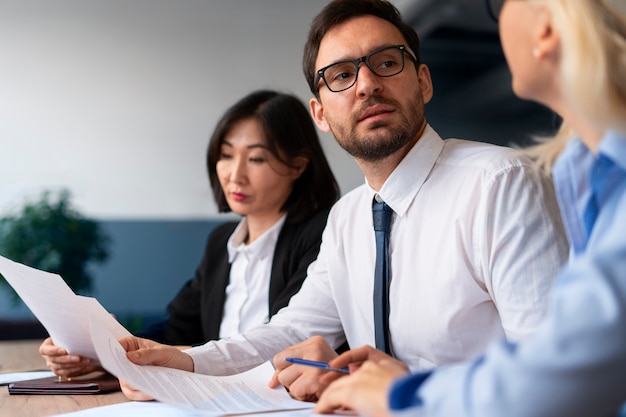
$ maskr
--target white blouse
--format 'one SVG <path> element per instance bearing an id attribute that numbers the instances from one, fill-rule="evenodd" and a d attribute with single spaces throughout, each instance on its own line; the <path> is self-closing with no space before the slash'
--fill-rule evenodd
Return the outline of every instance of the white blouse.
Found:
<path id="1" fill-rule="evenodd" d="M 274 253 L 278 237 L 286 218 L 286 213 L 269 229 L 249 245 L 244 244 L 247 236 L 247 219 L 244 217 L 228 240 L 227 247 L 231 266 L 229 278 L 229 283 L 226 288 L 226 295 L 223 315 L 219 334 L 220 338 L 229 337 L 243 332 L 255 326 L 269 321 L 269 291 Z"/>

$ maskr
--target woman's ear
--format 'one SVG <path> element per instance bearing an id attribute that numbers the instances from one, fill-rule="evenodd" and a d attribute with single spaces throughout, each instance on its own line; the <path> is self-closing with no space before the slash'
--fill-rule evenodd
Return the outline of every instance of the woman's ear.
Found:
<path id="1" fill-rule="evenodd" d="M 542 7 L 536 12 L 538 14 L 533 32 L 534 39 L 533 40 L 533 56 L 537 59 L 542 59 L 557 54 L 560 46 L 560 36 L 553 23 L 552 15 L 546 7 Z"/>
<path id="2" fill-rule="evenodd" d="M 294 180 L 298 179 L 306 169 L 309 163 L 309 159 L 303 156 L 299 156 L 295 158 L 294 158 L 292 162 Z"/>

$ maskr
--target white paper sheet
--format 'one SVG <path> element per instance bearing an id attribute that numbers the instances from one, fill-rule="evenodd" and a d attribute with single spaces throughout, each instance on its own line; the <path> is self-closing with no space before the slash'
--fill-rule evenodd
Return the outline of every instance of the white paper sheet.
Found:
<path id="1" fill-rule="evenodd" d="M 153 402 L 128 402 L 111 405 L 92 408 L 85 410 L 58 415 L 57 417 L 143 417 L 147 416 L 154 417 L 200 417 L 201 415 L 191 411 L 187 411 L 169 404 L 151 401 Z M 276 412 L 269 412 L 259 415 L 259 417 L 322 417 L 318 414 L 314 414 L 311 408 L 302 410 L 291 410 Z"/>
<path id="2" fill-rule="evenodd" d="M 293 400 L 282 386 L 272 390 L 266 386 L 274 371 L 270 362 L 246 372 L 231 376 L 207 376 L 164 367 L 138 366 L 129 361 L 117 339 L 131 335 L 94 298 L 75 295 L 59 275 L 45 272 L 17 263 L 0 256 L 0 272 L 44 326 L 57 344 L 64 346 L 69 352 L 92 358 L 113 374 L 164 403 L 173 404 L 184 412 L 183 416 L 188 417 L 196 415 L 217 416 L 285 410 L 304 410 L 309 413 L 314 404 Z"/>
<path id="3" fill-rule="evenodd" d="M 98 318 L 100 322 L 118 338 L 130 335 L 128 331 L 112 317 L 96 299 L 76 295 L 59 275 L 35 269 L 0 256 L 0 272 L 46 329 L 52 338 L 55 344 L 65 347 L 68 352 L 91 358 L 97 362 L 97 356 L 91 341 L 89 330 L 89 320 L 92 315 Z"/>
<path id="4" fill-rule="evenodd" d="M 204 416 L 220 416 L 231 414 L 296 409 L 311 408 L 314 404 L 293 400 L 282 386 L 276 389 L 270 389 L 267 385 L 275 369 L 269 362 L 243 373 L 230 376 L 209 376 L 165 367 L 145 366 L 136 365 L 129 361 L 123 348 L 112 334 L 103 329 L 101 324 L 94 318 L 91 323 L 92 339 L 102 366 L 111 373 L 161 402 L 169 403 Z"/>
<path id="5" fill-rule="evenodd" d="M 8 385 L 13 382 L 17 382 L 54 376 L 54 373 L 50 371 L 28 371 L 26 372 L 8 373 L 4 374 L 0 374 L 0 386 Z"/>
<path id="6" fill-rule="evenodd" d="M 137 417 L 141 416 L 160 417 L 198 417 L 199 415 L 168 404 L 152 401 L 154 402 L 128 402 L 105 406 L 97 407 L 79 411 L 58 415 L 58 417 L 109 417 L 113 416 L 118 417 Z"/>

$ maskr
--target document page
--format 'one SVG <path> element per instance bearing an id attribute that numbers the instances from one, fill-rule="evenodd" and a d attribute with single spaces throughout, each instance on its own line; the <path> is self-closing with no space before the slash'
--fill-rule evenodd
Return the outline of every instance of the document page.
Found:
<path id="1" fill-rule="evenodd" d="M 52 371 L 27 371 L 26 372 L 8 373 L 4 374 L 0 374 L 0 386 L 10 385 L 10 383 L 23 381 L 42 378 L 47 377 L 51 377 L 55 375 Z"/>
<path id="2" fill-rule="evenodd" d="M 89 330 L 89 324 L 90 316 L 98 317 L 103 326 L 110 330 L 117 339 L 131 334 L 109 314 L 95 298 L 76 295 L 59 275 L 35 269 L 0 256 L 0 272 L 49 333 L 55 344 L 65 347 L 68 352 L 91 358 L 97 362 L 97 355 L 92 343 Z"/>
<path id="3" fill-rule="evenodd" d="M 147 402 L 128 402 L 98 407 L 88 409 L 59 415 L 56 417 L 136 417 L 140 416 L 159 417 L 199 417 L 201 415 L 172 405 L 153 401 Z M 261 413 L 258 417 L 320 417 L 319 413 L 315 415 L 312 409 L 305 409 L 303 410 L 293 410 L 270 412 Z M 333 415 L 337 417 L 337 413 Z"/>
<path id="4" fill-rule="evenodd" d="M 126 353 L 115 337 L 109 332 L 94 318 L 91 323 L 92 340 L 102 366 L 109 372 L 159 401 L 172 404 L 201 415 L 216 416 L 256 412 L 312 408 L 314 404 L 293 400 L 284 388 L 271 389 L 266 385 L 275 371 L 270 362 L 243 373 L 230 376 L 210 376 L 164 367 L 134 365 L 126 356 Z"/>

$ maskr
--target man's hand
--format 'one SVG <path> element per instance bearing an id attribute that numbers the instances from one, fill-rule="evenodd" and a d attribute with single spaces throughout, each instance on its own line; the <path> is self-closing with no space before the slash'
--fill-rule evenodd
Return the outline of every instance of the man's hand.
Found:
<path id="1" fill-rule="evenodd" d="M 122 391 L 127 398 L 133 401 L 150 401 L 154 399 L 150 396 L 134 388 L 123 380 L 119 380 L 120 386 Z"/>
<path id="2" fill-rule="evenodd" d="M 393 358 L 382 351 L 370 346 L 366 345 L 359 348 L 346 351 L 329 362 L 329 366 L 338 368 L 349 367 L 350 371 L 353 372 L 357 370 L 365 361 L 381 362 L 387 360 L 393 360 Z M 396 362 L 400 363 L 402 362 L 396 361 Z M 333 381 L 328 381 L 329 383 Z"/>
<path id="3" fill-rule="evenodd" d="M 46 361 L 46 364 L 56 375 L 64 377 L 71 377 L 83 375 L 97 370 L 101 370 L 101 368 L 93 364 L 91 359 L 77 355 L 69 354 L 63 347 L 54 345 L 51 338 L 46 338 L 39 348 L 39 352 Z"/>
<path id="4" fill-rule="evenodd" d="M 285 358 L 292 357 L 326 362 L 336 357 L 336 353 L 323 337 L 319 336 L 314 336 L 302 342 L 292 346 L 286 349 L 274 356 L 273 361 L 276 370 L 272 378 L 267 385 L 271 388 L 275 388 L 280 384 L 285 386 L 293 397 L 299 400 L 313 402 L 317 400 L 329 382 L 320 383 L 320 377 L 326 374 L 332 374 L 336 378 L 342 375 L 335 372 L 331 372 L 312 367 L 294 364 L 285 361 Z"/>
<path id="5" fill-rule="evenodd" d="M 119 340 L 120 344 L 126 350 L 128 359 L 132 362 L 139 365 L 147 365 L 160 366 L 184 370 L 190 372 L 194 372 L 194 363 L 190 356 L 174 346 L 165 345 L 146 339 L 139 338 L 130 336 Z M 120 385 L 124 393 L 129 399 L 137 401 L 145 401 L 153 399 L 144 393 L 135 389 L 124 381 L 120 380 Z"/>
<path id="6" fill-rule="evenodd" d="M 329 364 L 334 367 L 350 365 L 351 372 L 350 376 L 338 379 L 330 384 L 321 396 L 315 408 L 315 412 L 332 414 L 336 410 L 352 410 L 373 417 L 390 417 L 388 402 L 388 392 L 393 381 L 409 371 L 405 364 L 369 346 L 364 347 L 343 353 Z"/>

